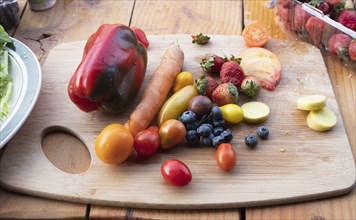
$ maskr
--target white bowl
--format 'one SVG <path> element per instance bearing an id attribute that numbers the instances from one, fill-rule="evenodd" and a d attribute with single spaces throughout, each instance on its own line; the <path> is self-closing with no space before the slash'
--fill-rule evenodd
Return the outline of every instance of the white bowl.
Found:
<path id="1" fill-rule="evenodd" d="M 13 85 L 12 91 L 9 102 L 9 113 L 7 117 L 0 125 L 0 149 L 13 137 L 27 119 L 33 108 L 37 100 L 40 91 L 42 78 L 40 65 L 35 55 L 26 45 L 15 39 L 11 38 L 13 40 L 13 44 L 6 49 L 9 51 L 9 73 L 11 74 Z"/>

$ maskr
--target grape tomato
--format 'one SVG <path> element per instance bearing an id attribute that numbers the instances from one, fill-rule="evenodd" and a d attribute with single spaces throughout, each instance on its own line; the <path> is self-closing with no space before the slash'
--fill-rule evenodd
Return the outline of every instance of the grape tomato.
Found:
<path id="1" fill-rule="evenodd" d="M 190 170 L 188 166 L 181 161 L 176 159 L 168 159 L 162 164 L 161 169 L 161 173 L 164 179 L 171 184 L 175 186 L 183 186 L 187 185 L 191 182 L 192 178 L 192 175 Z"/>

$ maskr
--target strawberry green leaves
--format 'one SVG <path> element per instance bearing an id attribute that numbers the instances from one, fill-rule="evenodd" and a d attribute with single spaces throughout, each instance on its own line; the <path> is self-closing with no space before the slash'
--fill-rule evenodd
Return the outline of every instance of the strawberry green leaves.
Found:
<path id="1" fill-rule="evenodd" d="M 210 39 L 210 37 L 206 35 L 204 35 L 201 33 L 197 35 L 192 35 L 191 38 L 192 36 L 192 41 L 193 45 L 195 43 L 199 45 L 203 45 L 208 43 Z"/>

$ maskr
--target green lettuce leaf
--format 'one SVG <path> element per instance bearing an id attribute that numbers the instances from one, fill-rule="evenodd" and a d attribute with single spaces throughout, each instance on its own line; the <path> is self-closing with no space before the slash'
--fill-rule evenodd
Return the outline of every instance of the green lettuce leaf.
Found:
<path id="1" fill-rule="evenodd" d="M 7 116 L 9 112 L 9 106 L 8 104 L 12 90 L 13 85 L 11 77 L 8 70 L 9 68 L 9 57 L 8 52 L 5 48 L 6 44 L 12 42 L 9 36 L 5 31 L 3 27 L 0 24 L 0 122 L 3 122 Z"/>

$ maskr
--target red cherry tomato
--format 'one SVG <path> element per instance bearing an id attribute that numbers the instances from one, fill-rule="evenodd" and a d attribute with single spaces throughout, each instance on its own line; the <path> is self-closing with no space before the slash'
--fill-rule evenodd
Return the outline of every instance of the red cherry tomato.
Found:
<path id="1" fill-rule="evenodd" d="M 229 171 L 233 169 L 235 167 L 236 161 L 236 154 L 231 144 L 227 143 L 222 143 L 224 144 L 220 144 L 216 152 L 216 161 L 218 165 L 221 169 L 225 171 Z"/>
<path id="2" fill-rule="evenodd" d="M 139 156 L 148 157 L 152 155 L 156 152 L 160 145 L 160 143 L 159 128 L 156 126 L 152 126 L 136 134 L 135 138 L 134 139 L 134 147 L 136 151 Z"/>
<path id="3" fill-rule="evenodd" d="M 177 186 L 184 186 L 190 183 L 192 179 L 192 175 L 188 166 L 179 160 L 175 159 L 168 159 L 162 164 L 161 169 L 161 173 L 165 180 L 171 184 Z"/>

